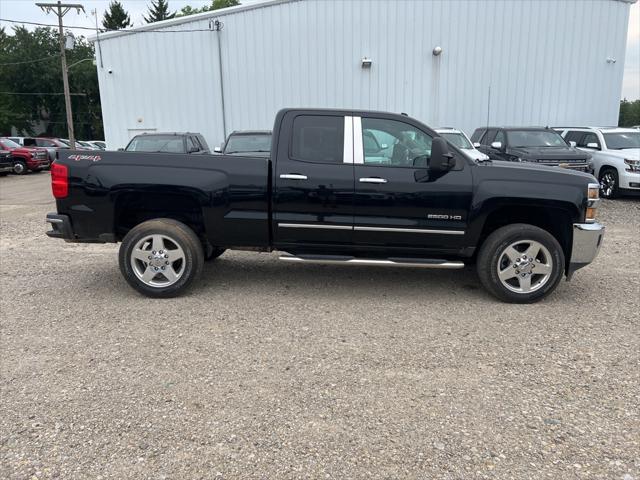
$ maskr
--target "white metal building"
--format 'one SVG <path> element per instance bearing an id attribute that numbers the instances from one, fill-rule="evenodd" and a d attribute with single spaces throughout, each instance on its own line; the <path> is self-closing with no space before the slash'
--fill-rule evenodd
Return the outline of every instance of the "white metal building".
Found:
<path id="1" fill-rule="evenodd" d="M 617 125 L 630 3 L 637 0 L 468 0 L 271 0 L 100 35 L 96 54 L 106 139 L 110 149 L 124 146 L 133 135 L 146 131 L 190 131 L 203 133 L 212 148 L 236 129 L 270 129 L 276 111 L 283 107 L 337 107 L 405 112 L 432 126 L 456 126 L 468 132 L 485 124 L 534 125 Z M 216 32 L 216 19 L 222 28 Z"/>

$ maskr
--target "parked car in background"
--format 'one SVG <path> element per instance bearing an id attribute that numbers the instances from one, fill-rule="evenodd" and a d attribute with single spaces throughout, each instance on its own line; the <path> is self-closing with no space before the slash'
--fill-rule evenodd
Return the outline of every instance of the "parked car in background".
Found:
<path id="1" fill-rule="evenodd" d="M 13 173 L 20 175 L 30 171 L 35 172 L 49 168 L 50 162 L 46 148 L 30 147 L 24 147 L 18 144 L 7 137 L 0 137 L 0 147 L 9 152 L 13 163 Z"/>
<path id="2" fill-rule="evenodd" d="M 315 262 L 348 266 L 361 265 L 456 269 L 475 263 L 482 284 L 498 298 L 508 302 L 528 303 L 540 300 L 554 290 L 564 275 L 568 278 L 595 258 L 603 241 L 604 227 L 596 223 L 599 186 L 591 174 L 529 163 L 473 161 L 421 122 L 399 114 L 348 110 L 284 109 L 275 117 L 272 155 L 268 158 L 261 156 L 207 155 L 102 152 L 83 155 L 61 153 L 52 170 L 52 188 L 58 212 L 46 215 L 52 228 L 46 235 L 72 242 L 121 242 L 119 262 L 122 275 L 133 288 L 150 297 L 175 297 L 201 274 L 204 260 L 217 258 L 227 249 L 283 252 L 281 260 L 294 263 Z M 379 148 L 363 141 L 374 134 Z M 380 294 L 373 286 L 371 296 Z"/>
<path id="3" fill-rule="evenodd" d="M 13 171 L 13 162 L 10 156 L 10 152 L 5 150 L 0 147 L 0 176 L 4 176 Z"/>
<path id="4" fill-rule="evenodd" d="M 228 137 L 223 147 L 216 147 L 215 152 L 231 155 L 270 156 L 271 148 L 272 131 L 234 131 Z"/>
<path id="5" fill-rule="evenodd" d="M 591 155 L 568 145 L 556 130 L 540 127 L 483 127 L 475 130 L 471 138 L 472 142 L 479 144 L 478 149 L 487 155 L 493 160 L 501 160 L 523 162 L 531 162 L 551 166 L 557 166 L 585 172 L 592 173 Z"/>
<path id="6" fill-rule="evenodd" d="M 76 140 L 76 149 L 83 149 L 81 148 L 92 150 L 99 150 L 101 149 L 97 147 L 89 142 L 85 141 Z"/>
<path id="7" fill-rule="evenodd" d="M 132 138 L 126 148 L 120 150 L 131 152 L 166 153 L 206 154 L 210 153 L 209 148 L 202 134 L 185 132 L 186 133 L 143 133 Z"/>
<path id="8" fill-rule="evenodd" d="M 439 127 L 434 130 L 438 133 L 450 143 L 459 149 L 472 160 L 488 160 L 489 156 L 481 152 L 472 144 L 470 140 L 463 131 L 450 127 Z"/>
<path id="9" fill-rule="evenodd" d="M 87 142 L 95 147 L 100 150 L 106 150 L 106 142 L 102 141 L 94 140 L 90 140 L 92 141 L 87 141 Z"/>
<path id="10" fill-rule="evenodd" d="M 601 196 L 605 198 L 615 198 L 623 193 L 640 192 L 640 131 L 632 128 L 602 127 L 559 127 L 558 130 L 567 143 L 591 154 L 594 168 L 594 174 L 601 185 Z"/>
<path id="11" fill-rule="evenodd" d="M 47 150 L 49 161 L 52 162 L 56 159 L 56 151 L 63 149 L 70 149 L 69 145 L 56 138 L 30 137 L 9 137 L 10 139 L 23 146 L 28 147 L 41 147 Z"/>

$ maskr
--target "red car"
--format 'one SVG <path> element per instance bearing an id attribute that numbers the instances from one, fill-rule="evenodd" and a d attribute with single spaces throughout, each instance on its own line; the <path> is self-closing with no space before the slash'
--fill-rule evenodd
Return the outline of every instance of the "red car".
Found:
<path id="1" fill-rule="evenodd" d="M 10 152 L 13 163 L 13 173 L 20 175 L 28 172 L 26 171 L 39 171 L 51 167 L 46 148 L 32 147 L 23 147 L 6 137 L 0 137 L 0 149 Z"/>

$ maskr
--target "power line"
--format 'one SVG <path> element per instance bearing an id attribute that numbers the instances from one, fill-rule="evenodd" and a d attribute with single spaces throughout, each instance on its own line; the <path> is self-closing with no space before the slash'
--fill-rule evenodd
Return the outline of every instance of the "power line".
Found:
<path id="1" fill-rule="evenodd" d="M 107 29 L 103 28 L 98 30 L 101 32 L 120 32 L 125 34 L 146 33 L 179 33 L 202 32 L 211 32 L 214 30 L 208 29 L 187 29 L 175 30 L 161 29 L 157 30 L 149 29 L 131 31 L 133 30 L 119 29 Z M 0 21 L 17 24 L 24 24 L 51 27 L 55 27 L 58 25 L 52 24 L 15 20 L 0 18 Z M 65 29 L 75 29 L 88 30 L 96 32 L 96 29 L 91 27 L 73 26 L 65 26 Z"/>
<path id="2" fill-rule="evenodd" d="M 33 60 L 14 62 L 0 63 L 0 66 L 19 65 L 24 64 L 35 63 L 57 58 L 61 55 L 59 54 L 54 54 L 54 55 Z"/>

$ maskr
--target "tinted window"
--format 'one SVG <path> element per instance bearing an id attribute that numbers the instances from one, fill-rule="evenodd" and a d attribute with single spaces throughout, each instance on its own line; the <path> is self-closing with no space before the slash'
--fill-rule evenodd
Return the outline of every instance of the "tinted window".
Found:
<path id="1" fill-rule="evenodd" d="M 343 163 L 344 124 L 344 118 L 335 116 L 319 116 L 303 115 L 295 117 L 293 126 L 291 157 L 297 160 L 324 163 Z"/>
<path id="2" fill-rule="evenodd" d="M 474 143 L 480 142 L 480 140 L 482 136 L 485 131 L 485 129 L 476 129 L 471 137 L 471 141 Z"/>
<path id="3" fill-rule="evenodd" d="M 562 137 L 555 131 L 549 130 L 511 130 L 507 133 L 509 140 L 509 144 L 512 148 L 523 147 L 555 147 L 559 146 L 566 147 L 566 143 Z"/>
<path id="4" fill-rule="evenodd" d="M 587 148 L 587 144 L 592 143 L 596 143 L 600 148 L 600 144 L 599 142 L 596 134 L 592 132 L 586 132 L 581 139 L 577 142 L 577 146 L 580 147 Z"/>
<path id="5" fill-rule="evenodd" d="M 407 167 L 422 166 L 427 166 L 431 153 L 432 137 L 411 125 L 397 120 L 362 118 L 363 137 L 373 135 L 379 146 L 378 150 L 371 149 L 371 143 L 363 141 L 363 146 L 369 143 L 370 148 L 364 152 L 364 164 L 371 166 Z"/>
<path id="6" fill-rule="evenodd" d="M 0 144 L 6 149 L 10 148 L 14 149 L 15 148 L 20 148 L 20 145 L 12 140 L 8 138 L 7 138 L 0 140 Z"/>
<path id="7" fill-rule="evenodd" d="M 185 153 L 184 148 L 183 138 L 170 135 L 142 135 L 134 138 L 126 148 L 126 151 L 147 152 L 181 153 Z"/>
<path id="8" fill-rule="evenodd" d="M 640 148 L 640 131 L 636 132 L 629 132 L 607 133 L 603 133 L 604 139 L 606 144 L 609 149 L 621 149 Z"/>
<path id="9" fill-rule="evenodd" d="M 577 143 L 575 144 L 578 144 L 585 132 L 581 131 L 570 131 L 568 132 L 567 132 L 564 138 L 567 143 L 571 142 L 572 141 Z"/>
<path id="10" fill-rule="evenodd" d="M 38 145 L 36 146 L 45 147 L 56 147 L 56 145 L 53 141 L 45 139 L 36 139 L 35 142 Z M 26 143 L 26 138 L 25 140 L 25 145 Z"/>
<path id="11" fill-rule="evenodd" d="M 492 143 L 495 142 L 501 142 L 502 146 L 504 147 L 506 143 L 505 144 L 506 141 L 504 131 L 500 130 L 499 130 L 492 141 Z"/>
<path id="12" fill-rule="evenodd" d="M 232 134 L 229 138 L 225 147 L 224 152 L 230 154 L 237 153 L 264 152 L 270 152 L 271 148 L 271 135 L 261 134 Z"/>
<path id="13" fill-rule="evenodd" d="M 195 143 L 194 142 L 192 137 L 188 136 L 186 140 L 187 144 L 187 152 L 190 152 L 197 149 L 197 147 Z"/>
<path id="14" fill-rule="evenodd" d="M 497 132 L 497 129 L 491 129 L 487 130 L 485 135 L 482 138 L 480 143 L 484 145 L 490 145 L 495 137 Z"/>

